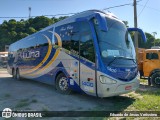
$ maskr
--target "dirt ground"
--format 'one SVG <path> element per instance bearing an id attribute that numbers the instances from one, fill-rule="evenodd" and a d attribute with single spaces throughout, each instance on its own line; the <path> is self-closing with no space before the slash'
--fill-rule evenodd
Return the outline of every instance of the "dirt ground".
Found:
<path id="1" fill-rule="evenodd" d="M 95 111 L 99 110 L 112 111 L 110 110 L 117 111 L 121 111 L 125 109 L 135 101 L 135 99 L 130 98 L 126 96 L 120 96 L 105 98 L 99 98 L 82 94 L 73 92 L 69 95 L 64 95 L 59 93 L 55 90 L 54 86 L 52 86 L 26 79 L 20 80 L 20 81 L 12 79 L 11 75 L 8 74 L 6 70 L 0 70 L 0 111 L 1 111 L 5 108 L 10 108 L 13 110 L 26 110 L 47 111 Z M 52 120 L 54 118 L 47 118 Z M 56 120 L 61 118 L 55 118 Z M 74 120 L 77 118 L 73 118 Z M 121 104 L 123 105 L 118 105 Z M 66 118 L 69 119 L 71 118 Z"/>

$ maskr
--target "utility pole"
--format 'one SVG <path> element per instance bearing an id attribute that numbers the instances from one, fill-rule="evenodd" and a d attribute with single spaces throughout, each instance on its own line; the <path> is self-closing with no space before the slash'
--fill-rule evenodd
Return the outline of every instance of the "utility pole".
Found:
<path id="1" fill-rule="evenodd" d="M 138 1 L 134 0 L 134 27 L 137 28 L 138 27 L 137 22 L 137 2 Z M 138 34 L 139 33 L 135 32 L 134 37 L 134 43 L 136 51 L 137 51 L 138 45 Z"/>
<path id="2" fill-rule="evenodd" d="M 154 40 L 154 47 L 155 45 L 155 35 L 157 35 L 157 32 L 153 32 Z"/>
<path id="3" fill-rule="evenodd" d="M 31 7 L 29 7 L 29 18 L 31 18 Z"/>

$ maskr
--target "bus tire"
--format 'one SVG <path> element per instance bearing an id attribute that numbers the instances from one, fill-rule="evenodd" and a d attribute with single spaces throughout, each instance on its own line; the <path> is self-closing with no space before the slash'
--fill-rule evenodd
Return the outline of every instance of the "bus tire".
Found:
<path id="1" fill-rule="evenodd" d="M 16 69 L 16 73 L 15 78 L 18 80 L 20 80 L 20 76 L 19 69 Z"/>
<path id="2" fill-rule="evenodd" d="M 57 91 L 63 94 L 70 94 L 71 93 L 71 89 L 69 87 L 67 77 L 62 73 L 61 73 L 57 76 L 56 81 L 56 87 Z"/>
<path id="3" fill-rule="evenodd" d="M 155 86 L 160 87 L 160 72 L 158 72 L 154 73 L 151 77 L 151 81 L 153 86 Z"/>
<path id="4" fill-rule="evenodd" d="M 16 77 L 16 73 L 15 69 L 12 69 L 12 78 L 15 79 Z"/>

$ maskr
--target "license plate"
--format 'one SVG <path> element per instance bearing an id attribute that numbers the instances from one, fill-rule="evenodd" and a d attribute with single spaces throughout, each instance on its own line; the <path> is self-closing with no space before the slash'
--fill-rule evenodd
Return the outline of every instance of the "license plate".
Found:
<path id="1" fill-rule="evenodd" d="M 132 88 L 132 86 L 127 86 L 126 85 L 125 90 L 131 90 Z"/>

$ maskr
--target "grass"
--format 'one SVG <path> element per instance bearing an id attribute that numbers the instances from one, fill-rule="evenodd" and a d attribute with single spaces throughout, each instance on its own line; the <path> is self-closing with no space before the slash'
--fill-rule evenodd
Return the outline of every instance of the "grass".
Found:
<path id="1" fill-rule="evenodd" d="M 140 81 L 141 83 L 140 88 L 135 92 L 130 93 L 123 95 L 126 96 L 130 99 L 127 100 L 126 97 L 125 100 L 124 98 L 122 103 L 121 99 L 117 101 L 118 100 L 114 101 L 113 99 L 113 103 L 115 104 L 115 111 L 160 111 L 160 88 L 156 88 L 151 86 L 146 85 L 148 84 L 147 80 L 145 80 L 141 79 Z M 126 117 L 128 118 L 120 117 L 110 117 L 106 118 L 106 117 L 101 120 L 131 120 L 135 119 L 140 120 L 149 120 L 151 119 L 156 120 L 160 119 L 160 116 L 159 118 L 149 117 Z M 128 100 L 131 99 L 130 102 L 130 104 L 128 104 L 129 101 Z M 127 104 L 129 105 L 127 107 L 126 103 Z"/>
<path id="2" fill-rule="evenodd" d="M 140 83 L 144 85 L 148 85 L 148 79 L 140 79 Z"/>
<path id="3" fill-rule="evenodd" d="M 16 108 L 20 108 L 25 107 L 29 105 L 31 104 L 29 103 L 37 103 L 39 101 L 35 99 L 30 100 L 28 99 L 23 99 L 19 101 L 15 107 Z"/>
<path id="4" fill-rule="evenodd" d="M 132 102 L 134 103 L 130 105 L 125 110 L 129 111 L 133 110 L 131 111 L 160 111 L 160 88 L 156 88 L 151 86 L 148 86 L 148 81 L 143 79 L 140 79 L 140 84 L 141 82 L 140 88 L 135 92 L 129 93 L 125 95 L 128 96 L 130 98 L 134 99 L 136 100 Z"/>
<path id="5" fill-rule="evenodd" d="M 0 96 L 0 101 L 3 100 L 8 99 L 12 96 L 10 95 L 12 94 L 6 93 L 2 96 Z"/>
<path id="6" fill-rule="evenodd" d="M 18 108 L 24 107 L 29 105 L 30 104 L 29 99 L 23 99 L 19 101 L 15 107 Z"/>
<path id="7" fill-rule="evenodd" d="M 147 80 L 144 80 L 142 79 L 140 80 L 141 86 L 135 93 L 135 94 L 139 94 L 141 97 L 141 99 L 136 99 L 134 103 L 133 101 L 133 104 L 130 106 L 129 107 L 127 110 L 132 110 L 137 111 L 135 110 L 142 111 L 160 111 L 160 88 L 156 88 L 151 86 L 145 85 L 147 84 Z M 134 97 L 133 95 L 132 98 Z"/>
<path id="8" fill-rule="evenodd" d="M 16 118 L 4 118 L 4 120 L 16 120 Z"/>
<path id="9" fill-rule="evenodd" d="M 47 112 L 48 111 L 50 110 L 46 107 L 43 107 L 42 110 L 43 111 Z"/>
<path id="10" fill-rule="evenodd" d="M 3 96 L 6 98 L 10 98 L 12 96 L 8 93 L 7 93 Z"/>
<path id="11" fill-rule="evenodd" d="M 37 103 L 39 101 L 35 99 L 31 99 L 33 100 L 30 102 L 35 103 Z"/>
<path id="12" fill-rule="evenodd" d="M 142 95 L 143 97 L 143 99 L 136 99 L 136 100 L 131 106 L 135 108 L 135 110 L 146 111 L 160 111 L 160 88 L 159 90 L 151 91 L 149 90 L 145 91 L 141 91 L 139 90 L 135 92 L 138 93 Z"/>

